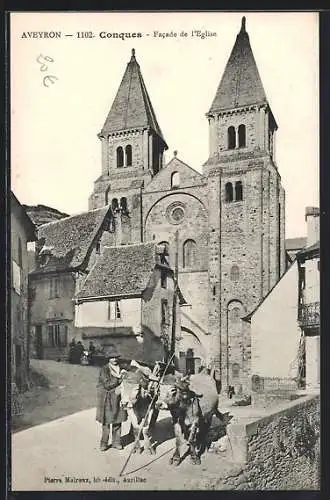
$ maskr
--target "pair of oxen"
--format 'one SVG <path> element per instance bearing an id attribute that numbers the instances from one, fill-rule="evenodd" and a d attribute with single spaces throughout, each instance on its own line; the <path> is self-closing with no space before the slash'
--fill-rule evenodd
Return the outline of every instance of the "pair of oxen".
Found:
<path id="1" fill-rule="evenodd" d="M 217 416 L 222 423 L 226 415 L 219 412 L 218 407 L 218 395 L 214 379 L 205 372 L 194 375 L 183 377 L 179 375 L 165 375 L 160 384 L 161 366 L 157 362 L 153 370 L 132 360 L 129 371 L 125 374 L 121 387 L 121 405 L 126 410 L 131 421 L 135 438 L 134 452 L 142 450 L 140 439 L 143 435 L 143 448 L 151 454 L 155 453 L 155 443 L 152 439 L 153 430 L 160 410 L 168 410 L 171 414 L 174 429 L 175 441 L 175 451 L 170 460 L 171 464 L 179 465 L 189 453 L 193 464 L 201 464 L 200 457 L 207 447 L 207 435 L 210 428 L 213 415 Z M 181 456 L 181 449 L 184 444 L 188 445 L 185 453 Z"/>

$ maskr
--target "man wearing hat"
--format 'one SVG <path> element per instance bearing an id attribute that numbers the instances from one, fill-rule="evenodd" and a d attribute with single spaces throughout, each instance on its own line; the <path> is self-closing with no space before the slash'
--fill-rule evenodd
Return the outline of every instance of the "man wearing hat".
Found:
<path id="1" fill-rule="evenodd" d="M 112 425 L 112 440 L 111 447 L 117 449 L 123 449 L 121 442 L 121 423 L 127 420 L 127 413 L 120 405 L 121 400 L 120 387 L 124 371 L 120 369 L 118 361 L 119 355 L 115 349 L 113 348 L 105 350 L 106 363 L 100 370 L 97 388 L 97 409 L 96 420 L 102 424 L 102 436 L 100 446 L 101 451 L 106 451 L 108 448 L 108 443 L 110 431 L 110 425 Z"/>

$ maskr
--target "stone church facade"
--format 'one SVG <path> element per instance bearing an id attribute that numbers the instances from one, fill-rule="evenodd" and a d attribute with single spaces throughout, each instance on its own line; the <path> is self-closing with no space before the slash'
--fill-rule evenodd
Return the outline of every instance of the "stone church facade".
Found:
<path id="1" fill-rule="evenodd" d="M 251 346 L 248 324 L 240 319 L 254 309 L 274 286 L 285 270 L 285 195 L 275 158 L 275 137 L 277 125 L 265 93 L 253 54 L 244 19 L 207 116 L 209 131 L 209 154 L 200 174 L 182 161 L 176 155 L 164 166 L 163 153 L 168 147 L 161 131 L 136 58 L 134 49 L 110 111 L 99 135 L 102 149 L 102 170 L 89 200 L 89 211 L 111 204 L 113 216 L 112 230 L 104 235 L 101 245 L 122 245 L 141 242 L 152 242 L 168 246 L 172 267 L 178 254 L 179 284 L 187 304 L 181 311 L 181 336 L 177 346 L 181 366 L 192 370 L 197 369 L 199 363 L 214 363 L 220 372 L 223 387 L 245 385 L 250 368 Z"/>

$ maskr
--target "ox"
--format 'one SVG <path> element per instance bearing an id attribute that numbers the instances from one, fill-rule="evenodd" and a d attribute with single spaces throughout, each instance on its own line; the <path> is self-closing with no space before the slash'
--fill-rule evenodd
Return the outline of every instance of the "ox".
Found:
<path id="1" fill-rule="evenodd" d="M 164 399 L 157 403 L 157 407 L 163 409 L 168 409 L 171 414 L 174 426 L 175 442 L 175 450 L 173 455 L 170 460 L 171 464 L 179 465 L 190 452 L 192 464 L 201 464 L 200 457 L 207 445 L 206 441 L 207 435 L 211 425 L 213 415 L 216 415 L 222 422 L 223 416 L 218 409 L 218 395 L 214 379 L 206 373 L 200 373 L 189 377 L 184 377 L 173 385 L 168 391 Z M 188 451 L 181 457 L 181 447 L 185 442 L 188 446 Z"/>
<path id="2" fill-rule="evenodd" d="M 135 440 L 135 444 L 133 452 L 142 451 L 140 440 L 140 429 L 142 432 L 144 443 L 144 450 L 152 454 L 155 454 L 154 446 L 151 441 L 151 431 L 157 419 L 159 411 L 156 407 L 156 403 L 158 396 L 158 382 L 160 371 L 160 366 L 157 362 L 152 372 L 150 368 L 141 365 L 133 360 L 130 369 L 126 374 L 121 385 L 121 405 L 126 410 L 132 426 Z M 150 413 L 147 415 L 148 408 Z"/>

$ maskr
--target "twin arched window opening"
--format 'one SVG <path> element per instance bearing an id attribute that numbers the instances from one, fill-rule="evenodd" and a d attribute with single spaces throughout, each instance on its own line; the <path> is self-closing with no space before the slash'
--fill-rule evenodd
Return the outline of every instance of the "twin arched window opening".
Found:
<path id="1" fill-rule="evenodd" d="M 230 126 L 228 129 L 227 133 L 228 137 L 227 136 L 228 149 L 235 149 L 238 144 L 238 148 L 241 148 L 246 146 L 246 128 L 244 124 L 239 125 L 236 135 L 236 130 L 234 126 Z"/>
<path id="2" fill-rule="evenodd" d="M 242 201 L 243 199 L 243 189 L 242 182 L 240 181 L 236 181 L 234 188 L 232 183 L 230 182 L 226 183 L 225 188 L 225 202 Z"/>
<path id="3" fill-rule="evenodd" d="M 182 261 L 183 268 L 191 268 L 195 266 L 196 265 L 197 257 L 197 246 L 195 241 L 191 239 L 189 239 L 184 242 L 183 246 Z M 165 255 L 168 254 L 169 250 L 169 243 L 166 241 L 162 241 L 158 243 L 159 248 L 160 246 L 164 248 Z"/>
<path id="4" fill-rule="evenodd" d="M 111 203 L 111 207 L 113 212 L 122 211 L 120 212 L 124 215 L 128 215 L 128 211 L 127 198 L 125 197 L 121 197 L 119 202 L 117 198 L 113 198 Z"/>
<path id="5" fill-rule="evenodd" d="M 124 151 L 123 147 L 119 146 L 116 151 L 116 158 L 117 168 L 132 166 L 132 147 L 131 145 L 127 145 Z M 125 151 L 125 156 L 124 154 Z"/>

